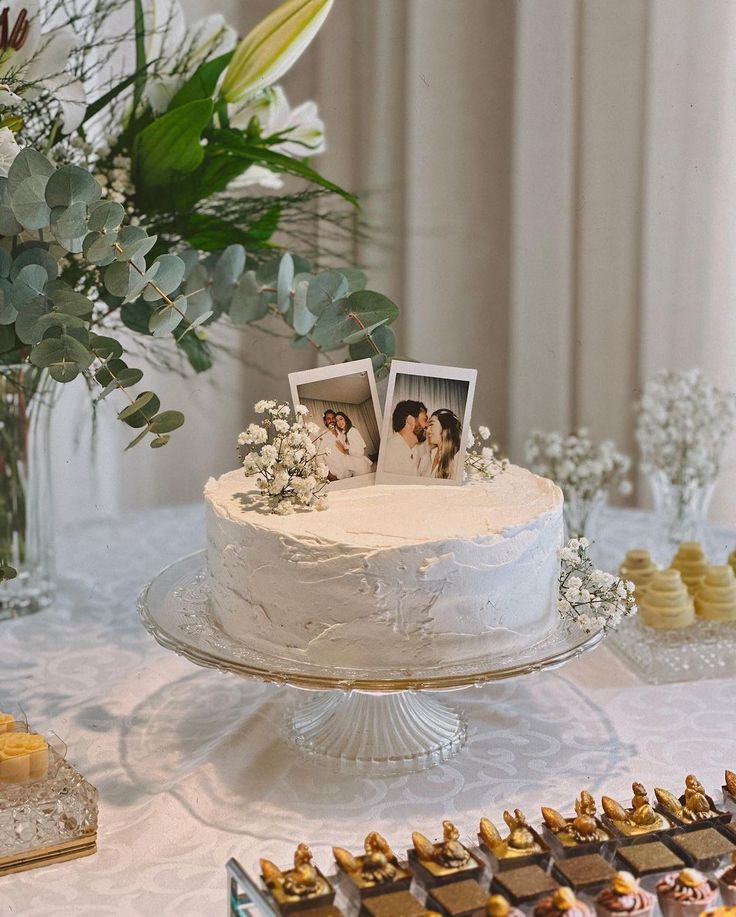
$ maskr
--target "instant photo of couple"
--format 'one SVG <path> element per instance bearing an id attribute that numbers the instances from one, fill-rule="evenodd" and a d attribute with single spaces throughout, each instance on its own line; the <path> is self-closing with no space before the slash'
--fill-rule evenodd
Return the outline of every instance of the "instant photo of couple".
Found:
<path id="1" fill-rule="evenodd" d="M 376 483 L 431 484 L 461 484 L 463 480 L 465 448 L 469 428 L 476 374 L 475 370 L 438 366 L 394 360 L 388 381 L 383 419 L 371 360 L 362 360 L 291 374 L 289 378 L 293 403 L 306 407 L 309 419 L 319 427 L 318 446 L 329 472 L 330 490 Z"/>

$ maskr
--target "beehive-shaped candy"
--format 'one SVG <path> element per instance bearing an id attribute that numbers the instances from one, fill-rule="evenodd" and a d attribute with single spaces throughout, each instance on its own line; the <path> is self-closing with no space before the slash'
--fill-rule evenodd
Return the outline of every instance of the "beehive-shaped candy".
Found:
<path id="1" fill-rule="evenodd" d="M 681 543 L 671 563 L 672 568 L 679 571 L 690 595 L 693 597 L 708 569 L 708 561 L 699 542 L 687 541 Z"/>
<path id="2" fill-rule="evenodd" d="M 736 621 L 736 576 L 730 565 L 710 566 L 695 595 L 695 611 L 699 618 L 715 621 Z"/>
<path id="3" fill-rule="evenodd" d="M 679 571 L 672 569 L 655 572 L 639 604 L 639 613 L 643 623 L 655 629 L 672 629 L 686 627 L 694 623 L 695 618 L 693 601 L 684 584 Z"/>
<path id="4" fill-rule="evenodd" d="M 628 551 L 619 569 L 619 574 L 622 579 L 632 581 L 636 588 L 635 594 L 637 602 L 640 601 L 649 583 L 657 570 L 648 551 L 644 549 L 633 549 Z"/>

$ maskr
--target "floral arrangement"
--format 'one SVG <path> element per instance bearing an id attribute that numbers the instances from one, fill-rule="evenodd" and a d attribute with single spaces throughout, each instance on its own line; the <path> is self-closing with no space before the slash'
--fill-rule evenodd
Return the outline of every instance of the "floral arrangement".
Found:
<path id="1" fill-rule="evenodd" d="M 492 480 L 496 475 L 505 471 L 508 466 L 508 458 L 498 458 L 498 446 L 490 443 L 491 433 L 488 427 L 480 425 L 475 433 L 470 428 L 465 458 L 465 472 L 468 477 Z"/>
<path id="2" fill-rule="evenodd" d="M 254 476 L 264 502 L 271 512 L 286 515 L 301 509 L 313 509 L 322 510 L 326 508 L 326 496 L 321 493 L 328 482 L 328 467 L 320 458 L 317 445 L 321 431 L 315 423 L 304 421 L 308 409 L 298 406 L 295 421 L 289 422 L 292 411 L 288 404 L 265 400 L 255 404 L 255 413 L 268 415 L 259 424 L 251 423 L 238 439 L 239 446 L 244 449 L 243 464 L 246 475 Z"/>
<path id="3" fill-rule="evenodd" d="M 597 444 L 592 440 L 587 429 L 581 427 L 576 433 L 566 436 L 558 432 L 533 431 L 526 443 L 526 458 L 532 471 L 555 481 L 563 491 L 566 501 L 582 500 L 589 501 L 602 491 L 615 489 L 622 494 L 630 494 L 632 484 L 626 476 L 632 462 L 628 457 L 618 452 L 612 442 L 607 440 Z"/>
<path id="4" fill-rule="evenodd" d="M 642 469 L 647 472 L 661 472 L 670 483 L 686 490 L 706 486 L 718 478 L 721 454 L 736 425 L 736 395 L 721 391 L 707 379 L 699 369 L 682 372 L 664 371 L 655 375 L 645 386 L 638 408 L 638 421 L 636 435 L 642 455 Z"/>
<path id="5" fill-rule="evenodd" d="M 633 582 L 623 580 L 611 574 L 596 568 L 588 555 L 589 543 L 585 538 L 571 540 L 560 551 L 561 566 L 559 580 L 558 609 L 563 619 L 574 623 L 590 634 L 593 628 L 615 629 L 623 618 L 636 612 Z"/>

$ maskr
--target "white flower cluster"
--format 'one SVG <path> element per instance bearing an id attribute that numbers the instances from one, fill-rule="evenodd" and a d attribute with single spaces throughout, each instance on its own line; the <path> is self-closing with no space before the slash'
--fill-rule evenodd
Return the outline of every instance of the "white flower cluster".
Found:
<path id="1" fill-rule="evenodd" d="M 561 567 L 559 581 L 558 610 L 563 618 L 575 623 L 588 633 L 594 628 L 601 627 L 606 630 L 615 629 L 623 617 L 633 614 L 636 610 L 633 583 L 596 568 L 587 553 L 589 543 L 585 538 L 571 540 L 560 551 Z"/>
<path id="2" fill-rule="evenodd" d="M 721 453 L 736 424 L 736 395 L 719 390 L 697 368 L 684 372 L 662 371 L 646 383 L 638 409 L 638 422 L 636 436 L 641 450 L 643 471 L 661 471 L 672 484 L 687 488 L 704 486 L 714 481 L 719 474 Z"/>
<path id="3" fill-rule="evenodd" d="M 491 433 L 488 427 L 480 425 L 475 433 L 470 428 L 467 445 L 465 460 L 465 474 L 467 478 L 480 478 L 491 480 L 499 473 L 505 471 L 508 466 L 508 459 L 498 457 L 498 446 L 490 443 Z"/>
<path id="4" fill-rule="evenodd" d="M 117 155 L 113 157 L 111 165 L 106 169 L 102 169 L 96 173 L 95 177 L 102 190 L 102 198 L 125 205 L 127 201 L 136 191 L 132 177 L 132 162 L 129 157 L 122 155 Z"/>
<path id="5" fill-rule="evenodd" d="M 576 433 L 566 436 L 558 432 L 533 431 L 526 443 L 526 458 L 532 471 L 555 481 L 561 488 L 567 501 L 581 500 L 586 501 L 593 499 L 598 492 L 614 488 L 623 494 L 631 493 L 631 483 L 626 476 L 632 462 L 629 457 L 618 452 L 610 440 L 603 441 L 599 444 L 594 443 L 587 429 L 581 427 Z"/>
<path id="6" fill-rule="evenodd" d="M 292 513 L 300 508 L 326 509 L 326 497 L 319 492 L 327 485 L 328 469 L 317 451 L 316 441 L 320 431 L 316 424 L 305 421 L 306 408 L 298 407 L 295 422 L 290 422 L 291 409 L 287 404 L 269 400 L 256 402 L 255 412 L 267 415 L 260 424 L 251 423 L 239 437 L 238 444 L 244 449 L 243 466 L 247 475 L 255 475 L 262 496 L 272 511 L 284 515 Z"/>

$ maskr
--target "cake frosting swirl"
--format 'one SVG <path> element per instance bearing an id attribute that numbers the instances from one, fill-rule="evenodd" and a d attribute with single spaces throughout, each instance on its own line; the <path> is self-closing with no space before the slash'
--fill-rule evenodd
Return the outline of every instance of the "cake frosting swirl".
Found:
<path id="1" fill-rule="evenodd" d="M 624 871 L 615 874 L 610 885 L 602 890 L 595 899 L 596 907 L 602 912 L 613 915 L 624 914 L 638 914 L 645 911 L 651 911 L 654 901 L 654 897 L 640 887 L 633 875 Z"/>
<path id="2" fill-rule="evenodd" d="M 714 899 L 716 892 L 715 886 L 707 877 L 697 870 L 688 868 L 683 870 L 679 873 L 673 873 L 664 877 L 656 886 L 657 893 L 662 897 L 669 898 L 680 903 L 695 904 L 705 904 L 710 902 Z"/>
<path id="3" fill-rule="evenodd" d="M 513 465 L 493 480 L 446 488 L 406 485 L 365 487 L 330 493 L 328 510 L 282 516 L 265 512 L 256 500 L 256 482 L 236 470 L 206 484 L 208 588 L 211 611 L 223 630 L 255 649 L 301 661 L 347 667 L 394 668 L 417 667 L 513 651 L 543 637 L 555 626 L 559 548 L 562 542 L 562 494 L 552 482 Z"/>

